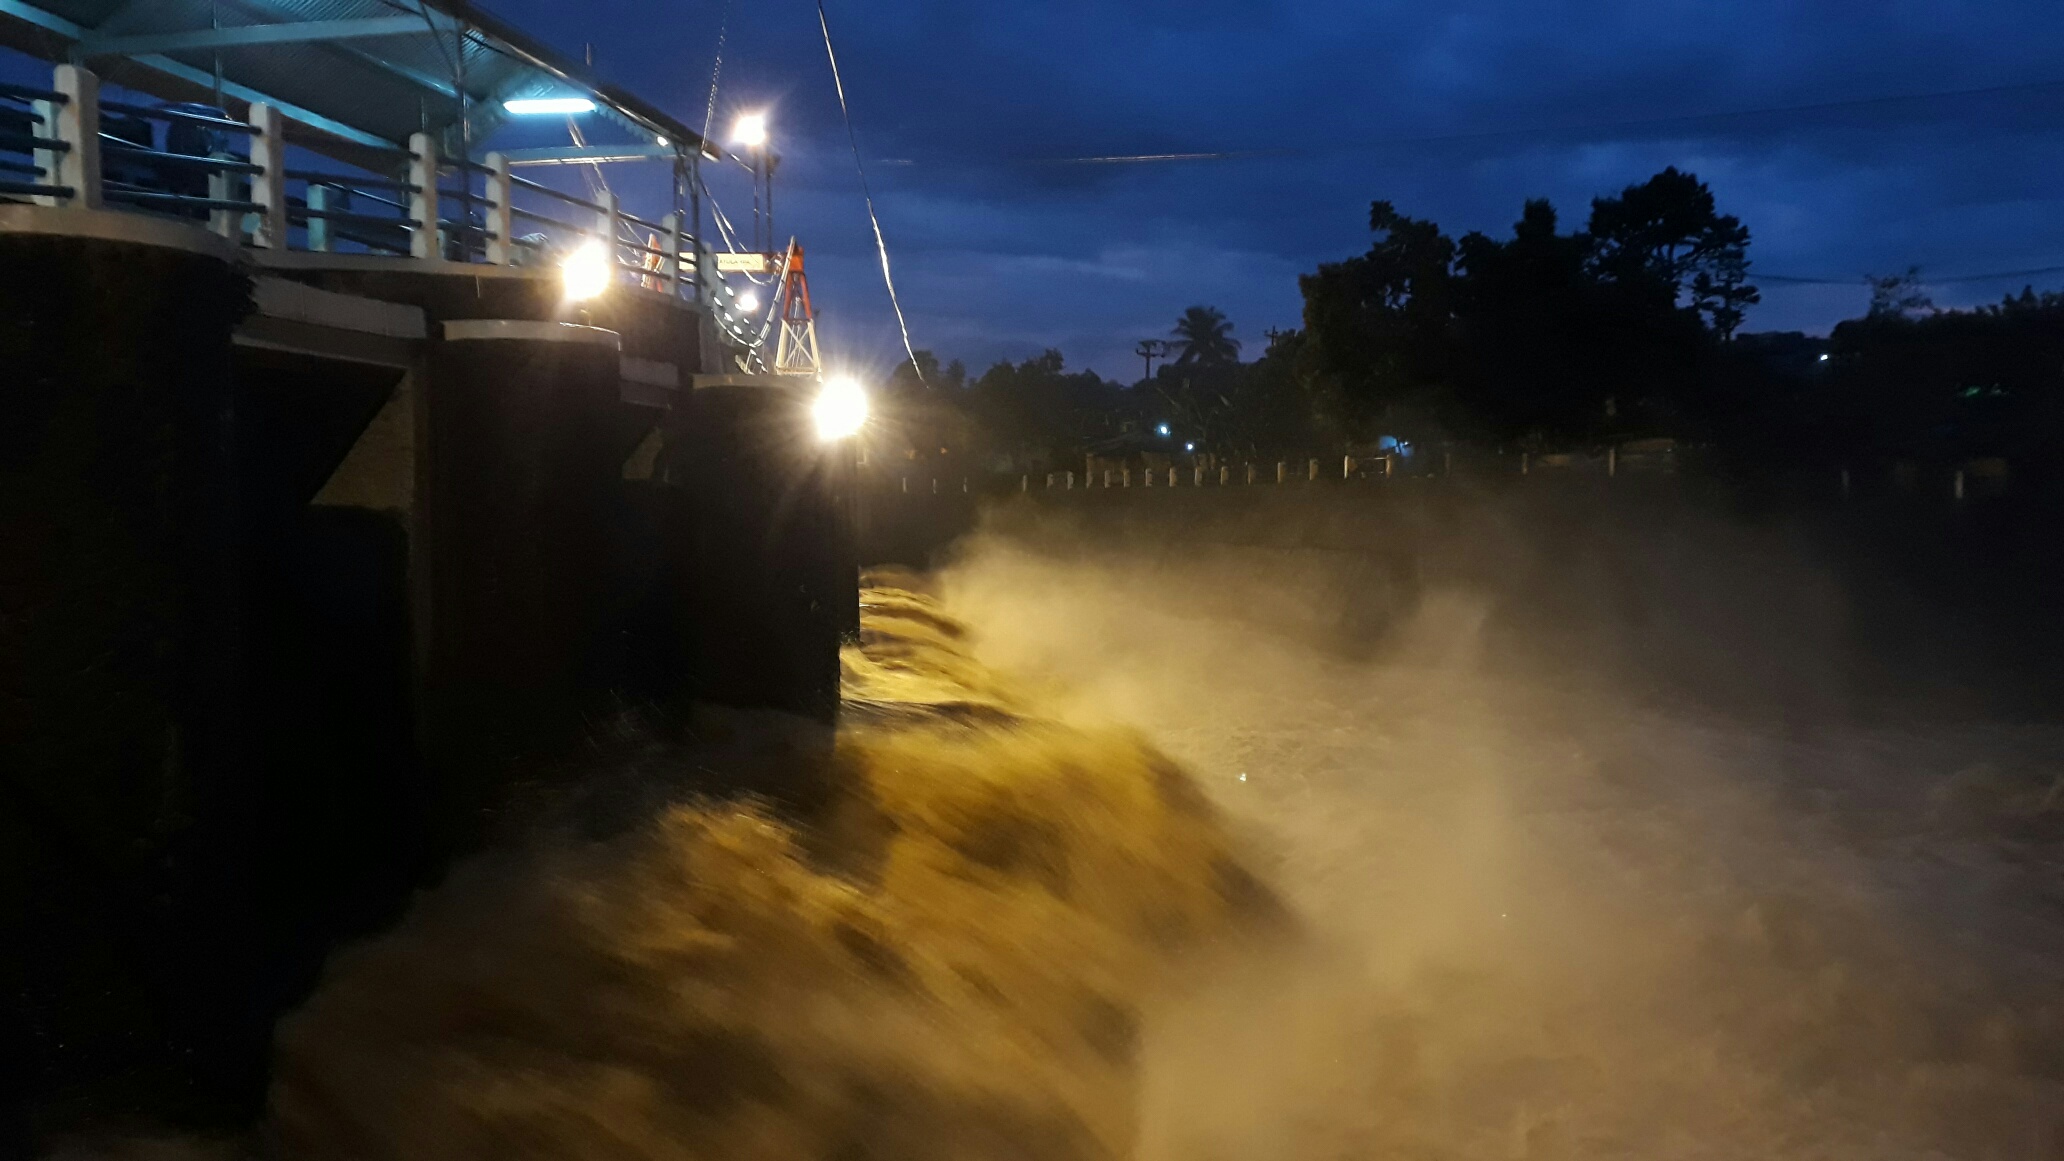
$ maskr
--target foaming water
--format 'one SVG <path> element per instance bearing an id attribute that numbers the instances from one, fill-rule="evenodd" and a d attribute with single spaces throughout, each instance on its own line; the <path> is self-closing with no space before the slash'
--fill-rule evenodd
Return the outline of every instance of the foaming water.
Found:
<path id="1" fill-rule="evenodd" d="M 579 839 L 576 825 L 468 863 L 418 903 L 398 930 L 337 957 L 315 998 L 281 1029 L 271 1131 L 285 1156 L 355 1158 L 1023 1158 L 1039 1161 L 1126 1156 L 1136 1135 L 1139 1025 L 1185 960 L 1270 923 L 1272 905 L 1188 776 L 1129 730 L 1066 725 L 984 668 L 962 646 L 963 629 L 928 597 L 878 588 L 867 593 L 861 645 L 846 656 L 849 724 L 815 759 L 807 742 L 779 751 L 837 789 L 831 805 L 803 822 L 748 802 L 675 801 L 609 838 Z M 673 761 L 722 769 L 745 740 L 717 727 Z"/>
<path id="2" fill-rule="evenodd" d="M 1810 698 L 1765 715 L 1627 680 L 1689 659 L 1732 680 L 1836 671 L 1828 583 L 1795 584 L 1799 561 L 1750 557 L 1716 534 L 1714 565 L 1691 553 L 1670 562 L 1667 591 L 1719 626 L 1682 655 L 1624 659 L 1567 643 L 1627 641 L 1627 626 L 1590 612 L 1535 631 L 1541 603 L 1584 604 L 1493 577 L 1431 583 L 1369 652 L 1343 654 L 1330 601 L 1357 596 L 1284 553 L 1089 539 L 1072 529 L 1063 539 L 996 535 L 969 548 L 945 587 L 986 657 L 1044 680 L 1076 712 L 1138 723 L 1182 760 L 1268 858 L 1264 871 L 1298 913 L 1309 938 L 1214 980 L 1208 993 L 1158 1013 L 1146 1035 L 1141 1161 L 1292 1157 L 2064 1157 L 2064 733 L 2045 725 L 1841 714 Z M 1763 613 L 1756 601 L 1789 590 L 1805 598 Z M 1783 632 L 1751 632 L 1760 616 Z"/>

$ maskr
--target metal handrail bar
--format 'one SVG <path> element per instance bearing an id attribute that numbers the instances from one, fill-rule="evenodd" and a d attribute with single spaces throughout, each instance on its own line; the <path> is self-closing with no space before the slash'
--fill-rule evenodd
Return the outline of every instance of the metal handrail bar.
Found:
<path id="1" fill-rule="evenodd" d="M 6 194 L 32 196 L 46 196 L 69 199 L 75 196 L 76 191 L 70 187 L 45 185 L 36 183 L 27 183 L 0 181 L 0 194 Z"/>
<path id="2" fill-rule="evenodd" d="M 0 82 L 0 98 L 5 98 L 24 101 L 47 101 L 57 104 L 67 104 L 70 97 L 60 92 Z"/>
<path id="3" fill-rule="evenodd" d="M 33 134 L 21 134 L 0 132 L 0 149 L 37 150 L 46 150 L 58 152 L 67 152 L 72 148 L 69 142 Z"/>
<path id="4" fill-rule="evenodd" d="M 231 199 L 221 199 L 146 190 L 127 186 L 123 183 L 105 183 L 117 187 L 104 190 L 104 197 L 109 199 L 147 203 L 161 203 L 187 207 L 236 212 L 255 212 L 263 209 L 255 202 Z"/>
<path id="5" fill-rule="evenodd" d="M 633 225 L 643 227 L 650 231 L 664 233 L 670 229 L 664 224 L 650 221 L 626 212 L 619 211 L 618 217 L 621 221 Z"/>
<path id="6" fill-rule="evenodd" d="M 247 135 L 255 135 L 258 131 L 254 126 L 244 122 L 175 110 L 116 101 L 103 100 L 99 103 L 102 110 L 120 112 L 143 117 L 201 125 L 237 132 Z"/>
<path id="7" fill-rule="evenodd" d="M 288 168 L 283 171 L 283 177 L 292 180 L 304 180 L 312 184 L 327 185 L 354 189 L 368 187 L 391 189 L 406 193 L 419 193 L 421 188 L 402 180 L 372 176 L 363 177 L 326 173 L 319 171 Z"/>
<path id="8" fill-rule="evenodd" d="M 358 213 L 354 211 L 331 209 L 312 209 L 302 205 L 289 205 L 288 212 L 290 219 L 301 220 L 316 219 L 375 227 L 402 229 L 413 228 L 414 223 L 401 219 Z"/>
<path id="9" fill-rule="evenodd" d="M 605 212 L 602 205 L 569 195 L 538 182 L 512 174 L 507 178 L 512 186 L 540 193 L 566 203 L 598 213 Z"/>
<path id="10" fill-rule="evenodd" d="M 542 224 L 559 227 L 563 229 L 578 231 L 579 227 L 574 225 L 519 206 L 511 206 L 510 210 L 511 216 L 522 218 Z"/>
<path id="11" fill-rule="evenodd" d="M 104 153 L 117 153 L 127 156 L 144 157 L 178 166 L 207 169 L 213 171 L 262 174 L 265 168 L 247 162 L 211 157 L 167 152 L 137 145 L 103 132 L 101 146 Z"/>
<path id="12" fill-rule="evenodd" d="M 0 159 L 0 171 L 41 175 L 45 175 L 45 168 L 33 164 L 16 162 Z"/>

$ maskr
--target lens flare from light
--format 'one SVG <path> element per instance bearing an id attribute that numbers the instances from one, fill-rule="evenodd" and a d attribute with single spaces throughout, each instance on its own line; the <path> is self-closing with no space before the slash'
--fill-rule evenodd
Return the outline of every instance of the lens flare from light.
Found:
<path id="1" fill-rule="evenodd" d="M 865 390 L 855 379 L 838 376 L 825 382 L 812 406 L 812 414 L 820 439 L 830 443 L 856 434 L 867 421 L 869 414 L 869 401 Z"/>
<path id="2" fill-rule="evenodd" d="M 767 114 L 763 112 L 752 112 L 740 116 L 735 123 L 732 135 L 732 143 L 750 148 L 757 148 L 765 144 L 768 136 Z"/>
<path id="3" fill-rule="evenodd" d="M 613 261 L 609 250 L 600 240 L 590 239 L 567 255 L 561 266 L 562 284 L 566 300 L 577 302 L 594 298 L 604 293 L 613 281 Z"/>
<path id="4" fill-rule="evenodd" d="M 760 306 L 759 298 L 755 292 L 748 290 L 737 296 L 737 307 L 742 313 L 751 314 L 757 311 Z"/>

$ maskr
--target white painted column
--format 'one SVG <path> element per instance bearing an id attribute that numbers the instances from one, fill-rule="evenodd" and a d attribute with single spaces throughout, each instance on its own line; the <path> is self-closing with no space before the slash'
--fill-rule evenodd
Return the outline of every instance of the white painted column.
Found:
<path id="1" fill-rule="evenodd" d="M 493 265 L 513 265 L 516 255 L 514 232 L 513 188 L 508 157 L 500 152 L 492 152 L 484 159 L 488 171 L 484 195 L 488 201 L 487 228 L 491 235 L 486 241 L 485 249 L 486 261 Z"/>
<path id="2" fill-rule="evenodd" d="M 35 150 L 35 163 L 44 170 L 43 181 L 53 186 L 68 187 L 74 192 L 68 200 L 46 195 L 36 199 L 39 203 L 97 210 L 102 204 L 102 182 L 98 77 L 83 68 L 67 64 L 54 68 L 52 89 L 67 98 L 63 101 L 38 101 L 35 109 L 42 123 L 40 136 L 67 144 L 68 150 Z"/>
<path id="3" fill-rule="evenodd" d="M 438 154 L 434 138 L 425 132 L 411 135 L 408 181 L 415 188 L 409 199 L 409 215 L 412 225 L 411 256 L 420 259 L 439 259 L 442 255 L 440 244 L 440 218 L 438 190 Z"/>
<path id="4" fill-rule="evenodd" d="M 680 256 L 686 243 L 685 220 L 682 214 L 677 211 L 667 215 L 662 221 L 666 229 L 666 236 L 663 243 L 668 252 L 661 266 L 661 273 L 666 282 L 665 290 L 671 297 L 679 294 L 680 274 Z"/>
<path id="5" fill-rule="evenodd" d="M 262 171 L 251 176 L 251 199 L 258 207 L 253 243 L 258 247 L 276 250 L 289 249 L 289 226 L 286 201 L 284 120 L 276 107 L 261 103 L 250 105 L 248 120 L 254 131 L 250 145 L 250 162 Z"/>
<path id="6" fill-rule="evenodd" d="M 337 187 L 312 182 L 307 188 L 306 201 L 310 213 L 307 223 L 307 247 L 312 252 L 330 252 L 333 247 L 330 220 L 322 214 L 332 209 L 341 209 L 332 195 L 338 192 Z"/>

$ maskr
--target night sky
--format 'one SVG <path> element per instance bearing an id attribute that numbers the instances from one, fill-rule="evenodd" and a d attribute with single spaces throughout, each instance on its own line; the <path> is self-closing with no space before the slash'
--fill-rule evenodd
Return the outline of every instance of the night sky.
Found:
<path id="1" fill-rule="evenodd" d="M 1449 229 L 1506 232 L 1528 196 L 1548 196 L 1579 227 L 1590 200 L 1673 164 L 1695 170 L 1752 229 L 1756 274 L 1836 278 L 1836 286 L 1766 282 L 1751 328 L 1822 330 L 1864 307 L 1863 275 L 1920 266 L 1942 305 L 1989 300 L 2024 283 L 2064 286 L 2064 275 L 1959 283 L 1957 276 L 2064 265 L 2064 7 L 2051 0 L 1561 0 L 1473 0 L 1457 3 L 1275 3 L 1268 0 L 1053 0 L 1017 4 L 934 0 L 831 0 L 828 13 L 914 343 L 976 368 L 1058 346 L 1070 364 L 1130 380 L 1139 373 L 1131 348 L 1195 302 L 1223 308 L 1256 354 L 1266 329 L 1298 324 L 1297 273 L 1366 247 L 1366 204 L 1381 197 Z M 777 192 L 781 231 L 802 236 L 830 352 L 863 364 L 885 364 L 899 350 L 812 6 L 783 0 L 730 3 L 718 125 L 739 107 L 771 106 L 784 163 Z M 599 71 L 700 122 L 726 0 L 621 0 L 605 5 L 493 0 L 492 9 L 574 51 L 591 41 Z M 1233 159 L 1124 164 L 1057 164 L 1068 157 L 1232 151 Z M 1966 95 L 1727 117 L 1705 115 L 1953 91 Z M 742 182 L 721 176 L 716 187 L 734 221 L 750 214 Z"/>

